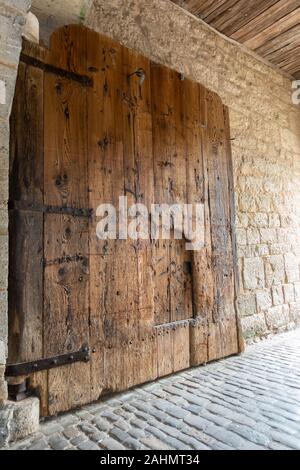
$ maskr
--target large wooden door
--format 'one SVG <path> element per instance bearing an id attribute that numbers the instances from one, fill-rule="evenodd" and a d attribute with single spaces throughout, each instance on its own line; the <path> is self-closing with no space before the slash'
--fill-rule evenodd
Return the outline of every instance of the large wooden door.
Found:
<path id="1" fill-rule="evenodd" d="M 106 393 L 122 391 L 183 369 L 239 353 L 239 332 L 235 306 L 236 284 L 235 271 L 234 208 L 228 112 L 218 96 L 176 72 L 159 65 L 82 26 L 67 26 L 53 33 L 49 51 L 26 42 L 23 48 L 11 121 L 9 333 L 9 364 L 30 363 L 45 358 L 55 358 L 89 348 L 89 362 L 76 362 L 29 374 L 30 386 L 40 394 L 42 415 L 52 415 L 98 399 Z M 98 240 L 96 208 L 102 203 L 118 205 L 120 196 L 127 196 L 128 204 L 142 203 L 150 210 L 151 204 L 199 203 L 204 205 L 204 248 L 197 251 L 186 251 L 184 241 L 172 236 L 170 240 Z"/>

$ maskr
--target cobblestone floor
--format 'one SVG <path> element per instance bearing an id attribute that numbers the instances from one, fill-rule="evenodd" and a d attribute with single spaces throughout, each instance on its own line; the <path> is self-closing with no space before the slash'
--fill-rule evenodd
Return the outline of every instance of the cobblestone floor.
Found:
<path id="1" fill-rule="evenodd" d="M 252 449 L 300 449 L 300 330 L 250 347 L 242 356 L 234 357 L 203 367 L 193 369 L 142 387 L 100 403 L 83 407 L 78 411 L 72 412 L 43 423 L 39 433 L 10 447 L 15 450 L 24 450 L 55 449 L 62 450 L 75 449 L 84 450 L 153 449 L 157 450 Z"/>

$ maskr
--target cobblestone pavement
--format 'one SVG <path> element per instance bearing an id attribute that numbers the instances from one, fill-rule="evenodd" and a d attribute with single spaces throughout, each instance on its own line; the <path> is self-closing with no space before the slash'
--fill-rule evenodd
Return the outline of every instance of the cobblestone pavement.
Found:
<path id="1" fill-rule="evenodd" d="M 44 449 L 115 450 L 132 449 L 179 450 L 232 449 L 250 450 L 263 449 L 300 449 L 300 329 L 250 347 L 245 354 L 202 367 L 196 368 L 139 388 L 97 404 L 86 406 L 79 410 L 44 422 L 41 426 L 40 432 L 32 437 L 16 444 L 11 449 L 24 449 L 37 450 Z"/>

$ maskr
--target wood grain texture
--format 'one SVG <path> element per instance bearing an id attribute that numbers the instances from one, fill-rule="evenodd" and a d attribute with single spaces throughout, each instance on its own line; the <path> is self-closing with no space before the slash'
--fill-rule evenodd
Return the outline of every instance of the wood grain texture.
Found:
<path id="1" fill-rule="evenodd" d="M 45 262 L 44 281 L 44 355 L 47 357 L 79 350 L 83 345 L 89 343 L 89 293 L 88 224 L 86 220 L 62 215 L 46 214 L 44 221 L 44 258 Z M 57 76 L 45 71 L 44 90 L 44 201 L 46 205 L 62 206 L 88 209 L 87 165 L 87 109 L 86 88 L 74 81 Z M 75 364 L 48 372 L 48 407 L 50 415 L 70 409 L 90 401 L 90 378 L 88 364 Z M 49 62 L 68 71 L 79 73 L 86 73 L 86 31 L 76 27 L 67 27 L 53 33 L 48 58 Z"/>
<path id="2" fill-rule="evenodd" d="M 30 378 L 32 387 L 39 391 L 43 416 L 52 415 L 99 399 L 104 395 L 129 389 L 135 386 L 239 351 L 238 324 L 235 307 L 236 296 L 234 218 L 233 186 L 228 112 L 218 97 L 198 84 L 123 47 L 110 39 L 79 26 L 69 26 L 54 33 L 49 52 L 25 42 L 23 52 L 52 65 L 50 70 L 21 64 L 12 121 L 16 137 L 12 139 L 11 160 L 11 200 L 33 203 L 22 211 L 11 210 L 11 260 L 10 289 L 15 295 L 10 295 L 10 359 L 17 362 L 68 353 L 89 344 L 92 359 L 88 364 L 78 363 L 36 374 Z M 201 204 L 204 214 L 202 227 L 203 245 L 198 251 L 186 250 L 187 239 L 171 223 L 169 241 L 151 237 L 98 240 L 96 229 L 100 219 L 97 207 L 104 203 L 118 207 L 120 196 L 127 196 L 128 205 L 144 203 L 150 212 L 151 204 Z M 55 67 L 89 78 L 93 86 L 86 86 L 74 77 L 55 73 Z M 69 208 L 92 210 L 91 217 L 70 213 Z M 25 108 L 28 115 L 28 127 L 19 122 Z M 207 2 L 209 14 L 214 15 L 213 2 Z M 20 144 L 26 149 L 24 160 L 20 157 Z M 49 214 L 45 208 L 50 205 L 58 209 Z M 59 208 L 69 209 L 59 214 Z"/>
<path id="3" fill-rule="evenodd" d="M 259 54 L 263 57 L 292 75 L 296 78 L 300 72 L 300 66 L 298 58 L 297 49 L 300 45 L 300 9 L 299 0 L 257 0 L 249 2 L 248 0 L 219 0 L 215 1 L 205 0 L 171 0 L 175 3 L 184 8 L 196 16 L 200 18 L 225 35 L 245 45 Z M 277 57 L 277 53 L 285 53 L 285 46 L 289 46 L 295 51 L 288 64 L 282 63 Z"/>

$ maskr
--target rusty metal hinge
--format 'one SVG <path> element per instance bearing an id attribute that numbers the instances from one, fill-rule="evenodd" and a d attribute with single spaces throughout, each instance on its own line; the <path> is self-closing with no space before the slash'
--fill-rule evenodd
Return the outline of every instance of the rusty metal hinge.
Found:
<path id="1" fill-rule="evenodd" d="M 57 67 L 53 65 L 42 61 L 34 57 L 29 56 L 23 53 L 21 53 L 20 57 L 20 61 L 28 65 L 39 69 L 51 74 L 53 74 L 59 77 L 74 81 L 79 83 L 85 87 L 93 87 L 93 80 L 91 77 Z"/>
<path id="2" fill-rule="evenodd" d="M 78 362 L 89 362 L 90 358 L 90 350 L 88 346 L 84 345 L 79 351 L 67 354 L 55 356 L 50 358 L 42 359 L 36 361 L 16 364 L 11 364 L 6 366 L 6 371 L 5 373 L 6 377 L 17 377 L 28 376 L 33 373 L 60 367 Z"/>
<path id="3" fill-rule="evenodd" d="M 139 82 L 140 86 L 142 86 L 146 78 L 146 73 L 144 69 L 142 68 L 140 68 L 138 69 L 132 73 L 128 75 L 128 78 L 131 78 L 133 76 L 137 76 L 139 78 Z"/>
<path id="4" fill-rule="evenodd" d="M 91 209 L 78 208 L 62 206 L 56 206 L 37 204 L 30 203 L 23 201 L 9 201 L 8 206 L 9 210 L 11 210 L 37 212 L 48 214 L 69 215 L 74 217 L 91 218 L 93 214 L 93 210 Z"/>

